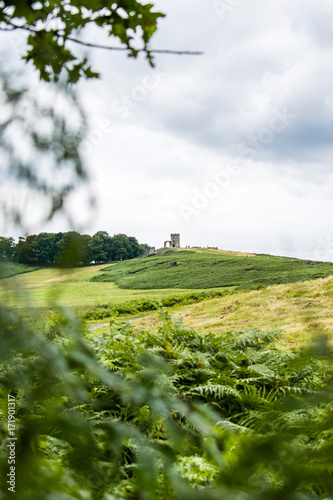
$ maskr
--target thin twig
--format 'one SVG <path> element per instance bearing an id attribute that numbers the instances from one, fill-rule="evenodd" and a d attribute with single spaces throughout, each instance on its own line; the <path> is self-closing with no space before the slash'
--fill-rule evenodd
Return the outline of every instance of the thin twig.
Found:
<path id="1" fill-rule="evenodd" d="M 69 37 L 64 38 L 63 35 L 57 34 L 67 40 L 69 40 L 75 43 L 88 47 L 101 49 L 113 51 L 125 51 L 132 50 L 137 53 L 143 52 L 150 53 L 168 54 L 179 55 L 203 55 L 203 52 L 197 51 L 183 51 L 164 49 L 146 49 L 144 48 L 138 49 L 126 47 L 114 47 L 103 45 L 87 42 L 82 41 L 75 38 Z M 25 30 L 35 34 L 46 30 L 39 30 L 26 26 L 18 26 L 8 20 L 7 22 L 11 27 L 11 28 L 0 27 L 0 31 L 13 31 L 17 29 Z"/>
<path id="2" fill-rule="evenodd" d="M 143 49 L 132 49 L 136 52 L 142 52 L 157 53 L 166 54 L 187 55 L 202 55 L 204 52 L 194 51 L 179 51 L 175 50 L 153 49 L 147 49 L 141 48 Z M 127 47 L 114 47 L 97 44 L 81 41 L 77 39 L 71 37 L 67 37 L 66 39 L 76 43 L 82 45 L 89 47 L 115 51 L 124 51 L 131 50 Z"/>

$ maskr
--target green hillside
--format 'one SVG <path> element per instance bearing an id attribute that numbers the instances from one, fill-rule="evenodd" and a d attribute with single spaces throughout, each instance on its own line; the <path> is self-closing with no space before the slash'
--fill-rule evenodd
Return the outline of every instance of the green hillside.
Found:
<path id="1" fill-rule="evenodd" d="M 105 264 L 100 265 L 71 268 L 62 268 L 46 267 L 32 272 L 28 272 L 0 280 L 0 301 L 15 308 L 47 308 L 56 304 L 74 308 L 81 311 L 86 307 L 90 308 L 102 304 L 117 304 L 134 300 L 158 300 L 176 293 L 187 295 L 189 291 L 177 289 L 173 290 L 168 289 L 162 290 L 133 290 L 119 289 L 114 283 L 92 282 L 91 279 L 100 269 L 104 268 Z"/>
<path id="2" fill-rule="evenodd" d="M 253 288 L 259 284 L 268 285 L 288 283 L 326 277 L 333 275 L 333 264 L 325 262 L 305 261 L 298 259 L 265 255 L 248 255 L 201 249 L 200 251 L 182 250 L 175 252 L 168 251 L 161 254 L 120 262 L 114 265 L 101 269 L 91 280 L 97 282 L 114 282 L 119 288 L 144 290 L 176 288 L 189 289 L 202 289 L 222 287 Z"/>
<path id="3" fill-rule="evenodd" d="M 35 271 L 39 268 L 35 266 L 30 266 L 9 261 L 5 260 L 1 260 L 0 263 L 0 279 L 2 278 L 6 278 L 18 275 L 19 274 Z"/>

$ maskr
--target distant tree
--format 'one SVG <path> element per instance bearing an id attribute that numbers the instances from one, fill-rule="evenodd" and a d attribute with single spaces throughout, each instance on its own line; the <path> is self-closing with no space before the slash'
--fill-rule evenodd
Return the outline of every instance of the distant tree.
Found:
<path id="1" fill-rule="evenodd" d="M 128 241 L 132 251 L 130 258 L 134 258 L 138 256 L 142 253 L 141 250 L 140 245 L 138 241 L 135 237 L 128 237 Z"/>
<path id="2" fill-rule="evenodd" d="M 82 254 L 81 240 L 81 236 L 78 232 L 74 231 L 68 231 L 70 232 L 63 233 L 63 237 L 57 241 L 57 245 L 56 264 L 61 267 L 72 267 L 76 266 L 82 262 L 83 255 Z"/>
<path id="3" fill-rule="evenodd" d="M 39 265 L 46 266 L 51 265 L 55 262 L 56 252 L 56 235 L 53 233 L 49 233 L 43 232 L 37 235 L 37 239 L 35 251 L 35 254 Z"/>
<path id="4" fill-rule="evenodd" d="M 52 265 L 55 261 L 57 249 L 56 240 L 56 234 L 43 232 L 37 235 L 29 235 L 25 240 L 23 237 L 19 237 L 18 243 L 16 245 L 14 251 L 14 258 L 17 262 L 29 265 L 36 265 L 47 266 Z"/>
<path id="5" fill-rule="evenodd" d="M 89 265 L 92 261 L 93 260 L 92 255 L 92 237 L 89 235 L 83 234 L 85 235 L 81 235 L 80 242 L 81 250 L 81 254 L 82 264 L 85 265 Z"/>
<path id="6" fill-rule="evenodd" d="M 15 249 L 15 242 L 14 238 L 10 237 L 2 237 L 1 235 L 0 240 L 0 259 L 12 259 L 14 255 Z"/>
<path id="7" fill-rule="evenodd" d="M 25 249 L 25 238 L 20 236 L 18 239 L 18 241 L 15 247 L 13 259 L 17 262 L 22 263 L 22 261 Z"/>
<path id="8" fill-rule="evenodd" d="M 111 252 L 112 240 L 109 234 L 105 231 L 98 231 L 93 235 L 91 245 L 91 259 L 97 263 L 101 263 L 106 262 L 111 259 Z"/>
<path id="9" fill-rule="evenodd" d="M 30 235 L 25 239 L 20 236 L 16 245 L 13 238 L 0 237 L 0 259 L 11 258 L 17 262 L 30 265 L 49 266 L 53 265 L 69 267 L 79 265 L 88 265 L 92 262 L 101 263 L 107 262 L 111 260 L 130 259 L 141 255 L 147 245 L 140 245 L 135 237 L 129 237 L 124 234 L 118 234 L 112 237 L 105 231 L 99 231 L 92 236 L 85 234 L 82 235 L 74 230 L 68 232 L 50 233 L 44 232 L 34 235 Z"/>
<path id="10" fill-rule="evenodd" d="M 112 237 L 112 260 L 125 260 L 131 258 L 132 252 L 132 248 L 128 237 L 124 234 L 117 234 Z"/>
<path id="11" fill-rule="evenodd" d="M 139 255 L 137 256 L 141 256 L 149 247 L 150 246 L 146 243 L 144 244 L 139 244 Z"/>
<path id="12" fill-rule="evenodd" d="M 31 265 L 38 265 L 37 239 L 37 235 L 29 235 L 26 239 L 22 238 L 19 239 L 18 250 L 18 256 L 17 261 L 24 264 Z"/>

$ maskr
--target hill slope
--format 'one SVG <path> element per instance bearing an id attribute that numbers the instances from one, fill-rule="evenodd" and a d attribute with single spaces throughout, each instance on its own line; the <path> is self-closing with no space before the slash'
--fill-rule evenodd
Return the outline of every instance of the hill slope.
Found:
<path id="1" fill-rule="evenodd" d="M 15 262 L 4 260 L 0 260 L 0 279 L 15 276 L 19 274 L 21 274 L 35 271 L 35 270 L 39 269 L 38 267 L 34 266 L 29 266 L 24 264 L 20 264 Z"/>
<path id="2" fill-rule="evenodd" d="M 131 290 L 119 289 L 114 283 L 92 282 L 91 278 L 101 269 L 105 267 L 105 264 L 93 266 L 79 267 L 71 269 L 43 268 L 35 271 L 17 275 L 0 280 L 0 301 L 13 307 L 28 308 L 50 307 L 56 304 L 71 307 L 80 308 L 89 307 L 108 302 L 117 303 L 129 301 L 135 299 L 160 299 L 176 292 L 187 294 L 189 290 L 142 290 Z"/>
<path id="3" fill-rule="evenodd" d="M 154 289 L 180 288 L 185 289 L 202 289 L 223 287 L 252 288 L 261 283 L 265 285 L 281 284 L 326 277 L 333 275 L 333 263 L 306 261 L 298 259 L 265 255 L 242 255 L 203 249 L 199 251 L 183 250 L 124 261 L 100 270 L 91 280 L 97 282 L 114 282 L 119 288 L 149 290 Z"/>
<path id="4" fill-rule="evenodd" d="M 271 286 L 261 290 L 240 290 L 232 294 L 227 294 L 223 297 L 206 300 L 188 305 L 177 305 L 168 309 L 172 316 L 181 318 L 184 325 L 203 333 L 213 332 L 219 334 L 257 328 L 264 331 L 275 329 L 281 329 L 286 333 L 289 347 L 299 346 L 310 341 L 313 336 L 317 337 L 323 334 L 327 335 L 333 343 L 333 276 L 323 279 Z M 149 312 L 141 314 L 121 317 L 125 319 L 130 319 L 136 328 L 156 328 L 162 325 L 158 312 Z M 108 322 L 102 325 L 105 331 L 109 331 Z M 96 325 L 102 321 L 95 321 L 90 323 Z"/>

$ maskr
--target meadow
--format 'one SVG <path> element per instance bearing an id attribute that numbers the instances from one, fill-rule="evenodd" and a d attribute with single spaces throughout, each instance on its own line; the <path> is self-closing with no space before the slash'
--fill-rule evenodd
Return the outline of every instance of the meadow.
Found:
<path id="1" fill-rule="evenodd" d="M 148 290 L 155 289 L 185 289 L 203 289 L 221 287 L 253 288 L 259 284 L 269 285 L 294 282 L 326 277 L 333 274 L 333 263 L 319 262 L 267 255 L 235 254 L 219 251 L 200 249 L 202 250 L 181 250 L 177 251 L 169 250 L 157 255 L 120 262 L 100 270 L 92 279 L 93 282 L 114 282 L 119 288 Z"/>
<path id="2" fill-rule="evenodd" d="M 106 264 L 94 266 L 80 267 L 70 269 L 42 268 L 37 270 L 24 266 L 25 272 L 9 278 L 0 279 L 0 301 L 13 307 L 22 309 L 31 308 L 46 308 L 58 305 L 81 309 L 107 302 L 122 302 L 137 298 L 154 298 L 158 299 L 171 294 L 173 290 L 130 290 L 120 289 L 114 282 L 102 283 L 91 281 L 97 271 L 104 268 Z M 13 264 L 12 269 L 21 272 L 21 265 Z M 177 294 L 183 290 L 177 289 Z"/>
<path id="3" fill-rule="evenodd" d="M 159 306 L 167 307 L 172 315 L 181 319 L 184 325 L 204 333 L 212 331 L 219 334 L 251 328 L 259 328 L 263 330 L 282 329 L 287 336 L 287 347 L 303 345 L 314 336 L 326 334 L 332 339 L 333 323 L 333 276 L 329 277 L 305 280 L 309 272 L 315 275 L 332 273 L 333 266 L 329 263 L 306 264 L 296 259 L 262 256 L 202 249 L 195 251 L 168 251 L 164 254 L 107 265 L 100 265 L 67 269 L 44 268 L 27 272 L 28 266 L 23 266 L 24 273 L 0 281 L 0 300 L 8 305 L 21 309 L 38 311 L 52 309 L 55 305 L 70 307 L 93 328 L 104 325 L 115 315 L 133 322 L 138 328 L 148 325 L 153 328 L 160 326 L 160 320 L 157 310 Z M 187 268 L 186 286 L 200 282 L 201 288 L 168 288 L 174 277 L 169 282 L 163 281 L 164 288 L 155 288 L 163 276 L 167 276 L 176 268 L 180 268 L 183 275 Z M 234 287 L 204 288 L 211 276 L 206 272 L 212 268 L 219 279 L 226 279 L 235 271 Z M 149 277 L 151 289 L 120 288 L 116 283 L 109 281 L 97 281 L 101 276 L 103 280 L 105 275 L 116 280 L 121 284 L 129 280 L 142 282 L 143 276 Z M 263 285 L 271 268 L 276 270 L 271 280 L 281 279 L 282 284 Z M 248 276 L 255 273 L 246 271 L 259 262 L 256 272 L 257 280 L 248 281 Z M 279 276 L 278 271 L 283 263 L 287 263 L 294 271 L 290 274 L 283 268 Z M 12 271 L 23 272 L 20 264 L 12 264 Z M 302 281 L 292 282 L 296 275 L 301 276 Z M 101 331 L 107 331 L 109 327 L 103 326 Z M 172 262 L 181 262 L 175 267 Z M 245 279 L 240 273 L 244 269 Z M 259 274 L 263 266 L 264 272 Z"/>

